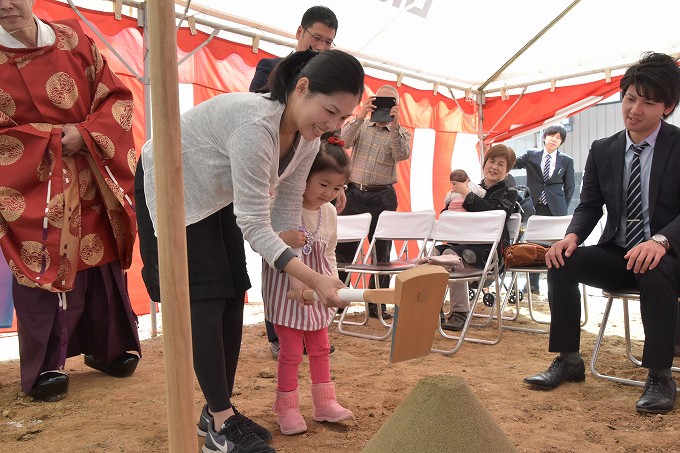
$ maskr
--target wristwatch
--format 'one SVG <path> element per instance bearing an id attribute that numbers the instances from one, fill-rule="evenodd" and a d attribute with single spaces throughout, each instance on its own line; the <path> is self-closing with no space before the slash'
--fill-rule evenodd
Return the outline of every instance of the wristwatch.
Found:
<path id="1" fill-rule="evenodd" d="M 654 234 L 650 239 L 655 242 L 663 246 L 667 251 L 670 250 L 671 246 L 667 238 L 663 235 L 659 234 Z"/>

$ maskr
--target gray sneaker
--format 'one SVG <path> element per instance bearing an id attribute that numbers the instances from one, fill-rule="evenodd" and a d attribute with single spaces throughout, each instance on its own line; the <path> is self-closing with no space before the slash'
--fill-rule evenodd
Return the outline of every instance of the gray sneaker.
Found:
<path id="1" fill-rule="evenodd" d="M 222 431 L 218 432 L 214 431 L 214 425 L 211 419 L 205 437 L 205 443 L 201 450 L 204 453 L 211 453 L 215 452 L 224 453 L 242 453 L 242 450 L 232 442 L 226 438 Z"/>
<path id="2" fill-rule="evenodd" d="M 245 425 L 263 441 L 267 443 L 272 440 L 272 433 L 264 427 L 255 422 L 242 414 L 233 406 L 234 412 L 242 417 Z M 206 437 L 210 425 L 213 425 L 213 416 L 209 413 L 207 403 L 203 407 L 197 426 L 197 434 L 202 437 Z"/>

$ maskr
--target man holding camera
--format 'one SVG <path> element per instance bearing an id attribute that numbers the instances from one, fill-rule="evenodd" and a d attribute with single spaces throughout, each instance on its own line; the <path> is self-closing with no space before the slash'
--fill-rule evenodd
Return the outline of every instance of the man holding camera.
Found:
<path id="1" fill-rule="evenodd" d="M 343 127 L 341 135 L 347 149 L 351 148 L 351 173 L 346 193 L 347 199 L 346 207 L 339 215 L 370 213 L 372 217 L 368 238 L 372 239 L 380 213 L 384 210 L 397 210 L 397 196 L 393 186 L 397 181 L 396 167 L 398 162 L 408 159 L 411 153 L 411 134 L 400 126 L 398 105 L 399 99 L 398 91 L 389 84 L 378 89 L 376 95 L 368 98 L 354 119 Z M 358 243 L 343 243 L 337 245 L 336 252 L 338 262 L 350 262 L 355 255 Z M 379 241 L 376 245 L 378 262 L 389 262 L 391 246 L 390 241 Z M 389 276 L 380 277 L 380 288 L 389 288 Z M 378 317 L 377 305 L 371 304 L 369 310 L 370 317 Z M 380 112 L 377 106 L 390 105 L 389 111 Z M 392 315 L 383 311 L 383 319 L 390 319 Z M 371 277 L 370 287 L 375 288 L 374 277 Z M 341 272 L 340 279 L 344 280 L 347 275 Z M 382 113 L 386 114 L 381 118 L 377 117 Z"/>

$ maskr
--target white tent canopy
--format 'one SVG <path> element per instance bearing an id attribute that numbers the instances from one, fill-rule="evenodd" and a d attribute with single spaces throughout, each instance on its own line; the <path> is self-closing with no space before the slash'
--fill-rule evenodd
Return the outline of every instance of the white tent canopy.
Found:
<path id="1" fill-rule="evenodd" d="M 380 67 L 392 75 L 378 77 L 395 80 L 402 73 L 404 82 L 421 89 L 425 81 L 456 89 L 493 93 L 527 86 L 531 90 L 568 83 L 572 79 L 590 74 L 598 79 L 617 74 L 639 58 L 640 54 L 650 50 L 680 56 L 680 27 L 676 24 L 680 13 L 680 3 L 676 0 L 507 0 L 480 0 L 467 2 L 444 0 L 328 0 L 321 2 L 335 12 L 340 22 L 336 42 L 339 48 L 355 54 L 370 68 Z M 199 22 L 203 19 L 262 36 L 261 48 L 279 55 L 286 55 L 291 49 L 266 42 L 266 38 L 283 38 L 293 45 L 295 31 L 305 10 L 313 4 L 306 0 L 199 0 L 176 0 L 180 14 L 189 3 L 188 16 Z"/>

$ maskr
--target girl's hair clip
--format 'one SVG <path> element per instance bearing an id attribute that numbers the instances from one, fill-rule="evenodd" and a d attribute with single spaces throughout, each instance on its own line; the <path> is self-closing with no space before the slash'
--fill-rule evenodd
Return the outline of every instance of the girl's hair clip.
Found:
<path id="1" fill-rule="evenodd" d="M 344 140 L 340 139 L 339 138 L 335 136 L 330 136 L 327 141 L 329 144 L 336 145 L 342 147 L 344 147 L 345 143 Z"/>

